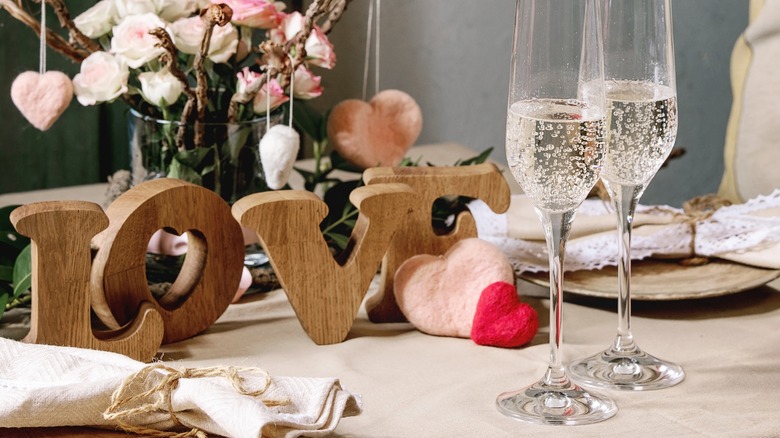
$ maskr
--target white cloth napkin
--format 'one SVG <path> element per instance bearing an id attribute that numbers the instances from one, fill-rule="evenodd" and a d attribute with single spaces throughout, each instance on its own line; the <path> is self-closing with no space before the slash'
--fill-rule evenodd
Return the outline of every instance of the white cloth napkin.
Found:
<path id="1" fill-rule="evenodd" d="M 93 426 L 114 427 L 116 423 L 104 419 L 103 412 L 109 407 L 112 394 L 128 376 L 148 365 L 114 353 L 76 348 L 29 344 L 0 338 L 0 427 Z M 198 428 L 208 433 L 229 437 L 276 437 L 325 436 L 334 430 L 342 416 L 358 415 L 361 411 L 359 396 L 344 390 L 336 378 L 302 378 L 273 376 L 269 388 L 258 398 L 239 394 L 226 379 L 218 377 L 182 379 L 172 394 L 172 406 L 178 420 L 187 428 Z M 129 418 L 129 424 L 161 430 L 169 430 L 176 427 L 166 409 Z M 266 382 L 264 374 L 242 373 L 241 379 L 247 388 L 262 388 Z M 150 378 L 136 386 L 139 393 L 154 387 L 165 374 L 155 371 Z M 288 400 L 283 406 L 268 407 L 261 400 Z M 151 395 L 149 401 L 156 400 L 157 395 Z"/>
<path id="2" fill-rule="evenodd" d="M 780 269 L 780 188 L 769 195 L 757 197 L 745 203 L 720 208 L 710 217 L 695 222 L 695 237 L 691 225 L 680 220 L 684 214 L 682 210 L 666 206 L 638 206 L 633 223 L 631 256 L 634 261 L 649 258 L 685 258 L 693 256 L 715 257 L 762 268 Z M 508 213 L 496 215 L 481 201 L 471 202 L 469 207 L 476 220 L 479 237 L 494 243 L 506 253 L 517 272 L 536 272 L 548 270 L 547 252 L 542 225 L 534 212 L 531 200 L 524 195 L 513 195 Z M 596 269 L 618 265 L 616 215 L 608 204 L 598 200 L 586 200 L 577 212 L 567 246 L 564 267 L 565 271 Z"/>

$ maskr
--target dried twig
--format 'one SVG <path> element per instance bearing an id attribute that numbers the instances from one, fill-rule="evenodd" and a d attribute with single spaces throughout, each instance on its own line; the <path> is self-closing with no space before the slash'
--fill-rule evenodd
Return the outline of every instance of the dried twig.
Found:
<path id="1" fill-rule="evenodd" d="M 187 101 L 184 106 L 176 136 L 176 143 L 177 149 L 181 151 L 186 149 L 184 139 L 187 124 L 192 112 L 196 99 L 196 94 L 190 87 L 185 74 L 179 69 L 176 62 L 177 58 L 177 50 L 168 32 L 163 28 L 156 28 L 148 32 L 159 40 L 156 46 L 164 49 L 165 53 L 159 57 L 162 62 L 167 65 L 171 74 L 179 80 L 183 87 L 183 92 L 187 97 Z"/>
<path id="2" fill-rule="evenodd" d="M 205 58 L 207 57 L 214 26 L 218 25 L 222 27 L 228 24 L 232 17 L 233 12 L 231 8 L 225 4 L 214 4 L 202 10 L 200 16 L 204 21 L 206 27 L 199 51 L 195 59 L 194 66 L 196 74 L 196 89 L 197 119 L 195 125 L 194 142 L 196 147 L 202 147 L 205 130 L 204 124 L 208 100 L 207 92 L 208 88 L 208 81 L 204 67 Z"/>
<path id="3" fill-rule="evenodd" d="M 89 53 L 93 53 L 101 50 L 101 46 L 82 33 L 76 26 L 72 19 L 66 6 L 62 0 L 44 0 L 51 5 L 59 20 L 61 26 L 69 32 L 71 39 L 75 41 Z"/>
<path id="4" fill-rule="evenodd" d="M 333 26 L 341 17 L 346 9 L 348 5 L 351 0 L 336 0 L 331 7 L 327 18 L 320 27 L 324 34 L 328 34 L 332 30 Z"/>
<path id="5" fill-rule="evenodd" d="M 85 59 L 89 54 L 89 52 L 71 44 L 55 32 L 47 28 L 46 37 L 46 42 L 49 47 L 61 54 L 75 63 L 79 63 Z M 0 0 L 0 9 L 5 9 L 10 15 L 30 28 L 40 37 L 41 31 L 40 22 L 29 14 L 17 4 L 11 0 Z"/>

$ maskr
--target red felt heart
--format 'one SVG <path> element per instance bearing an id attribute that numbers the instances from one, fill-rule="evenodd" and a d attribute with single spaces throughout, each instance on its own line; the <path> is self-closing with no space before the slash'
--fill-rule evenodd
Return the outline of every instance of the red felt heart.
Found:
<path id="1" fill-rule="evenodd" d="M 72 82 L 68 76 L 61 72 L 55 71 L 48 71 L 42 75 L 33 71 L 27 71 L 20 74 L 14 81 L 11 88 L 11 94 L 12 100 L 25 118 L 34 126 L 42 131 L 48 130 L 70 104 L 73 94 Z"/>
<path id="2" fill-rule="evenodd" d="M 505 282 L 495 282 L 484 289 L 479 299 L 471 331 L 471 338 L 476 344 L 509 348 L 524 345 L 532 340 L 537 331 L 539 323 L 537 312 L 526 303 L 520 302 L 515 286 Z"/>
<path id="3" fill-rule="evenodd" d="M 386 90 L 377 94 L 367 103 L 361 100 L 351 99 L 343 101 L 334 107 L 329 116 L 327 129 L 329 138 L 335 151 L 351 163 L 362 168 L 378 166 L 395 166 L 402 160 L 408 150 L 415 142 L 422 128 L 422 113 L 420 107 L 410 95 L 398 90 Z"/>

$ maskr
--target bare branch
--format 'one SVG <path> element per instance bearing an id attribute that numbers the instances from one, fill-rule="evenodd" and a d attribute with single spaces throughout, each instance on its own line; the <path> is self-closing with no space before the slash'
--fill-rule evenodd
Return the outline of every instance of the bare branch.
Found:
<path id="1" fill-rule="evenodd" d="M 44 0 L 51 5 L 60 22 L 60 25 L 68 31 L 72 39 L 74 40 L 89 53 L 93 53 L 101 50 L 100 45 L 83 34 L 76 26 L 72 19 L 66 6 L 62 0 Z"/>
<path id="2" fill-rule="evenodd" d="M 46 42 L 49 47 L 61 54 L 75 63 L 79 63 L 90 54 L 86 51 L 81 49 L 71 44 L 55 32 L 47 28 L 46 37 Z M 0 0 L 0 9 L 5 9 L 11 16 L 31 28 L 40 39 L 41 29 L 40 22 L 29 14 L 17 4 L 11 0 Z"/>
<path id="3" fill-rule="evenodd" d="M 159 40 L 156 46 L 164 49 L 165 53 L 160 56 L 160 60 L 165 63 L 172 75 L 178 79 L 183 87 L 183 91 L 187 97 L 187 101 L 184 106 L 180 120 L 180 124 L 177 129 L 176 140 L 176 148 L 181 151 L 185 149 L 184 138 L 186 132 L 186 128 L 196 100 L 196 94 L 189 86 L 186 76 L 178 67 L 176 62 L 177 58 L 177 50 L 168 32 L 163 28 L 155 28 L 148 32 Z"/>

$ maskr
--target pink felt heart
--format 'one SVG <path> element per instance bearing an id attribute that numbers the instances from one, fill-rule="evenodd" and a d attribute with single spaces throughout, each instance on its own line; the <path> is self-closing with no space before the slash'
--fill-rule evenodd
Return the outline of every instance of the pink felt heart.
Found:
<path id="1" fill-rule="evenodd" d="M 479 297 L 485 287 L 498 281 L 514 282 L 514 272 L 505 255 L 496 246 L 474 237 L 456 242 L 444 256 L 418 255 L 405 261 L 397 270 L 394 277 L 394 293 L 398 304 L 405 317 L 418 329 L 428 334 L 466 338 L 470 335 Z"/>
<path id="2" fill-rule="evenodd" d="M 524 345 L 532 340 L 537 331 L 539 323 L 537 312 L 526 303 L 520 302 L 515 285 L 503 282 L 497 282 L 490 285 L 482 292 L 477 305 L 470 337 L 476 344 L 509 348 Z"/>
<path id="3" fill-rule="evenodd" d="M 27 71 L 20 74 L 14 81 L 11 88 L 11 94 L 12 100 L 22 114 L 33 126 L 42 131 L 48 130 L 70 104 L 73 96 L 73 88 L 70 78 L 60 71 L 48 71 L 42 75 L 37 72 Z"/>
<path id="4" fill-rule="evenodd" d="M 402 160 L 408 150 L 415 142 L 422 128 L 422 113 L 420 107 L 410 95 L 398 90 L 385 90 L 373 97 L 369 103 L 354 99 L 345 100 L 334 107 L 329 116 L 327 129 L 329 138 L 335 150 L 344 158 L 361 169 L 377 166 L 395 166 Z"/>

